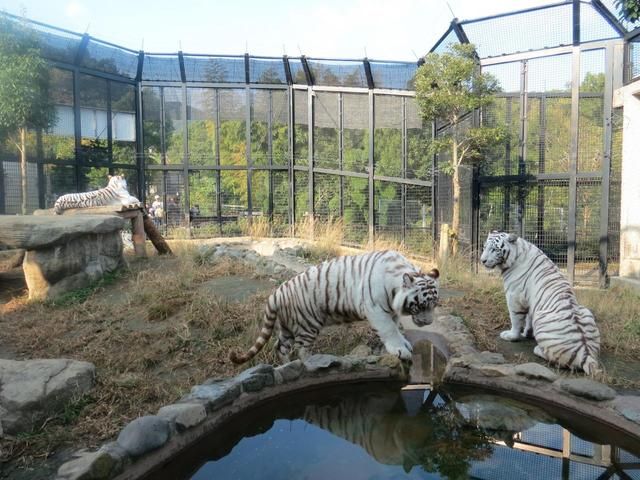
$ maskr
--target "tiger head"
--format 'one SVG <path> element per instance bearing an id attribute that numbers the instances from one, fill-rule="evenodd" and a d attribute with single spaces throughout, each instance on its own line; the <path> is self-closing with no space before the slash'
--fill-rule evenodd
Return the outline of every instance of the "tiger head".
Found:
<path id="1" fill-rule="evenodd" d="M 430 325 L 433 321 L 433 313 L 438 300 L 439 294 L 438 283 L 439 271 L 435 268 L 426 274 L 419 272 L 415 274 L 404 273 L 403 280 L 402 294 L 397 296 L 398 300 L 403 300 L 401 307 L 401 311 L 402 315 L 411 316 L 415 325 L 419 326 Z"/>
<path id="2" fill-rule="evenodd" d="M 110 187 L 114 190 L 127 190 L 127 184 L 126 180 L 124 176 L 118 175 L 111 176 L 110 174 L 109 178 L 108 187 Z"/>
<path id="3" fill-rule="evenodd" d="M 510 267 L 515 257 L 511 252 L 518 238 L 516 234 L 504 232 L 492 231 L 488 236 L 480 260 L 483 265 L 490 269 L 498 266 L 503 270 Z"/>

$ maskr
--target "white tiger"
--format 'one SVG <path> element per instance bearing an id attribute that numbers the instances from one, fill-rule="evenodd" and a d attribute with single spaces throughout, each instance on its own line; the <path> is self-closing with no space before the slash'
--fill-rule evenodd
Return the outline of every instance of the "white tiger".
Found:
<path id="1" fill-rule="evenodd" d="M 275 346 L 277 356 L 281 362 L 287 362 L 292 349 L 296 349 L 300 358 L 307 356 L 306 349 L 325 325 L 366 319 L 377 332 L 388 352 L 403 359 L 411 359 L 411 345 L 400 332 L 398 323 L 401 316 L 411 316 L 414 323 L 419 326 L 431 324 L 433 320 L 433 311 L 438 299 L 438 269 L 433 269 L 426 275 L 396 251 L 376 251 L 359 255 L 339 257 L 309 268 L 280 286 L 268 299 L 264 314 L 262 330 L 255 343 L 247 353 L 232 352 L 230 358 L 235 363 L 243 363 L 255 356 L 268 341 L 277 322 L 279 326 L 278 339 Z"/>
<path id="2" fill-rule="evenodd" d="M 523 323 L 525 336 L 533 335 L 537 343 L 533 353 L 548 361 L 572 369 L 581 369 L 590 376 L 599 371 L 600 334 L 593 315 L 588 309 L 578 304 L 575 294 L 568 281 L 551 260 L 537 247 L 514 234 L 493 231 L 489 234 L 481 258 L 483 265 L 488 268 L 498 267 L 502 274 L 512 328 L 499 334 L 502 339 L 516 341 L 522 338 Z"/>
<path id="3" fill-rule="evenodd" d="M 87 192 L 66 194 L 59 197 L 54 204 L 54 210 L 55 214 L 62 214 L 63 210 L 74 208 L 83 208 L 103 206 L 128 206 L 132 207 L 140 205 L 140 201 L 135 197 L 128 193 L 126 180 L 123 176 L 117 175 L 113 176 L 109 175 L 109 181 L 107 186 L 101 189 Z"/>

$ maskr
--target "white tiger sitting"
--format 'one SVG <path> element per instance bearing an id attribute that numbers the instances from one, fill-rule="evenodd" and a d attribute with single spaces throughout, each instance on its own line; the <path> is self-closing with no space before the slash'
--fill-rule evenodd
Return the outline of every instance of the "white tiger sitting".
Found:
<path id="1" fill-rule="evenodd" d="M 433 269 L 427 274 L 422 273 L 404 257 L 395 251 L 377 251 L 359 255 L 339 257 L 311 267 L 283 284 L 268 298 L 261 332 L 253 346 L 245 353 L 232 352 L 230 358 L 235 363 L 243 363 L 254 357 L 263 347 L 271 337 L 276 321 L 279 326 L 278 339 L 275 346 L 276 353 L 280 362 L 287 362 L 292 349 L 297 350 L 299 358 L 307 357 L 306 347 L 310 346 L 325 325 L 366 319 L 377 332 L 388 352 L 403 359 L 411 359 L 412 346 L 400 332 L 398 323 L 401 316 L 411 316 L 417 326 L 432 324 L 433 311 L 438 299 L 438 269 Z"/>
<path id="2" fill-rule="evenodd" d="M 62 214 L 63 210 L 74 208 L 83 208 L 105 206 L 121 206 L 134 207 L 140 205 L 140 201 L 135 197 L 128 193 L 126 180 L 123 176 L 117 175 L 113 176 L 109 175 L 109 181 L 107 186 L 101 189 L 87 192 L 66 194 L 59 197 L 54 204 L 54 210 L 55 214 Z"/>
<path id="3" fill-rule="evenodd" d="M 548 361 L 572 369 L 581 369 L 590 376 L 599 371 L 599 362 L 600 334 L 593 315 L 588 309 L 578 304 L 575 294 L 568 281 L 551 260 L 537 247 L 514 234 L 493 231 L 489 234 L 481 258 L 483 265 L 488 268 L 498 267 L 502 274 L 512 328 L 499 334 L 502 339 L 516 341 L 522 338 L 523 325 L 525 337 L 533 335 L 537 343 L 533 353 Z"/>

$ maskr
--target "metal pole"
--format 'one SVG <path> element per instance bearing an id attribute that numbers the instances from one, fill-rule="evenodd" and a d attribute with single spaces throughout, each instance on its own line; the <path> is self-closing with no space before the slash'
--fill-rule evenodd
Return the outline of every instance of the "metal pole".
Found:
<path id="1" fill-rule="evenodd" d="M 437 205 L 438 201 L 437 190 L 438 181 L 437 162 L 437 154 L 433 153 L 432 156 L 432 174 L 431 197 L 432 221 L 432 247 L 434 254 L 434 259 L 437 251 L 438 239 L 439 232 L 438 225 L 438 214 Z M 436 128 L 435 121 L 431 121 L 431 140 L 434 141 L 436 137 Z"/>
<path id="2" fill-rule="evenodd" d="M 1 158 L 0 161 L 0 214 L 5 214 L 6 212 L 5 199 L 5 191 L 4 184 L 5 186 L 4 169 L 4 163 Z"/>
<path id="3" fill-rule="evenodd" d="M 572 87 L 571 122 L 570 126 L 571 136 L 569 178 L 568 228 L 567 235 L 568 248 L 567 253 L 567 273 L 569 281 L 573 284 L 575 279 L 576 230 L 577 196 L 577 185 L 578 139 L 579 113 L 580 64 L 580 51 L 579 47 L 574 47 L 572 55 Z"/>
<path id="4" fill-rule="evenodd" d="M 245 99 L 246 103 L 245 108 L 245 119 L 246 125 L 245 134 L 246 148 L 247 178 L 247 212 L 249 225 L 252 223 L 252 167 L 253 169 L 251 150 L 251 91 L 248 84 L 245 88 Z M 247 64 L 249 60 L 245 60 Z"/>
<path id="5" fill-rule="evenodd" d="M 112 100 L 111 81 L 106 81 L 107 89 L 107 149 L 109 168 L 109 174 L 113 175 L 113 169 L 112 165 L 113 161 L 113 143 L 112 112 Z"/>
<path id="6" fill-rule="evenodd" d="M 511 193 L 511 189 L 510 184 L 506 183 L 503 190 L 503 213 L 502 226 L 503 230 L 508 231 L 510 223 Z M 506 146 L 505 171 L 505 175 L 511 175 L 511 139 L 508 137 Z M 512 110 L 513 104 L 513 98 L 509 96 L 506 100 L 506 124 L 510 129 L 513 118 L 513 114 Z M 522 80 L 521 78 L 520 93 L 520 97 L 523 94 L 522 89 Z"/>
<path id="7" fill-rule="evenodd" d="M 604 144 L 603 149 L 600 212 L 600 228 L 599 235 L 600 239 L 599 248 L 599 284 L 600 288 L 607 288 L 609 282 L 608 271 L 608 252 L 609 234 L 608 230 L 609 214 L 610 177 L 611 163 L 612 121 L 613 74 L 614 68 L 614 48 L 611 44 L 606 50 L 605 79 L 603 105 L 603 112 L 604 116 L 603 123 L 604 132 L 603 139 Z"/>
<path id="8" fill-rule="evenodd" d="M 307 116 L 308 126 L 307 124 L 308 134 L 308 207 L 309 211 L 308 213 L 312 228 L 311 234 L 312 238 L 315 238 L 315 221 L 314 198 L 314 146 L 314 134 L 313 130 L 314 120 L 314 104 L 313 100 L 314 94 L 313 90 L 309 87 L 307 97 L 307 105 L 308 109 Z"/>
<path id="9" fill-rule="evenodd" d="M 401 157 L 402 159 L 402 178 L 407 178 L 408 150 L 407 119 L 406 98 L 402 97 L 401 101 L 402 127 L 401 125 L 402 147 Z M 406 239 L 406 220 L 407 188 L 406 184 L 401 184 L 400 188 L 401 188 L 401 242 L 404 246 Z"/>
<path id="10" fill-rule="evenodd" d="M 76 178 L 76 192 L 79 191 L 81 182 L 81 170 L 80 165 L 82 164 L 81 153 L 81 125 L 80 96 L 79 73 L 78 69 L 74 67 L 73 74 L 73 86 L 74 108 L 74 125 L 75 147 L 75 158 L 76 164 L 75 168 Z"/>
<path id="11" fill-rule="evenodd" d="M 215 128 L 216 134 L 215 157 L 215 165 L 220 167 L 220 103 L 219 90 L 215 88 Z M 222 236 L 222 205 L 221 178 L 222 172 L 218 170 L 215 174 L 216 184 L 216 215 L 218 219 L 219 231 Z"/>
<path id="12" fill-rule="evenodd" d="M 268 107 L 267 130 L 267 152 L 269 169 L 267 173 L 269 177 L 268 188 L 268 217 L 272 232 L 273 224 L 274 198 L 274 179 L 273 177 L 274 173 L 272 169 L 273 165 L 273 151 L 272 138 L 273 134 L 272 127 L 273 103 L 272 90 L 268 90 Z"/>
<path id="13" fill-rule="evenodd" d="M 290 85 L 287 90 L 288 98 L 288 122 L 289 126 L 288 131 L 288 143 L 289 147 L 288 170 L 289 181 L 288 196 L 288 211 L 290 231 L 290 236 L 295 236 L 295 224 L 296 220 L 295 209 L 295 184 L 294 161 L 294 151 L 295 145 L 294 141 L 295 135 L 294 106 L 294 91 Z"/>
<path id="14" fill-rule="evenodd" d="M 338 108 L 339 114 L 338 118 L 339 124 L 339 149 L 338 156 L 339 154 L 338 162 L 339 166 L 338 168 L 341 172 L 344 168 L 344 160 L 343 156 L 344 144 L 344 101 L 343 94 L 341 91 L 338 95 Z M 342 219 L 344 213 L 344 178 L 341 174 L 339 178 L 339 214 Z"/>
<path id="15" fill-rule="evenodd" d="M 540 98 L 539 127 L 539 146 L 538 173 L 544 173 L 546 168 L 545 166 L 546 156 L 545 150 L 546 146 L 546 103 L 547 99 L 544 93 Z M 538 180 L 537 211 L 536 239 L 537 245 L 541 245 L 544 239 L 545 195 L 544 185 Z"/>
<path id="16" fill-rule="evenodd" d="M 369 200 L 368 209 L 368 232 L 369 244 L 372 245 L 374 240 L 374 200 L 374 149 L 375 145 L 374 141 L 375 123 L 375 100 L 373 90 L 369 89 L 369 147 L 368 170 L 368 196 Z"/>
<path id="17" fill-rule="evenodd" d="M 135 108 L 138 116 L 136 123 L 136 167 L 138 171 L 138 192 L 142 203 L 146 205 L 146 192 L 145 185 L 146 173 L 144 169 L 145 167 L 145 160 L 143 147 L 144 143 L 142 104 L 142 88 L 139 82 L 134 89 L 136 89 L 135 102 Z"/>
<path id="18" fill-rule="evenodd" d="M 182 130 L 183 128 L 183 167 L 184 209 L 184 220 L 187 226 L 187 233 L 188 239 L 191 235 L 190 208 L 189 170 L 189 156 L 188 133 L 188 119 L 187 96 L 187 90 L 186 83 L 183 83 L 181 92 L 182 94 L 182 115 L 184 120 Z M 182 64 L 182 69 L 184 72 L 184 65 Z M 180 59 L 182 55 L 180 51 Z"/>
<path id="19" fill-rule="evenodd" d="M 38 204 L 39 208 L 45 208 L 45 193 L 44 170 L 44 164 L 43 166 L 44 156 L 42 138 L 42 130 L 38 129 L 36 132 L 36 146 L 37 156 L 36 160 L 37 176 L 37 182 Z M 2 180 L 0 174 L 0 182 Z"/>
<path id="20" fill-rule="evenodd" d="M 521 67 L 521 85 L 520 108 L 520 134 L 518 166 L 518 174 L 519 178 L 517 191 L 518 201 L 517 221 L 518 223 L 518 235 L 524 238 L 524 196 L 525 194 L 523 186 L 524 177 L 526 174 L 526 165 L 528 126 L 528 70 L 527 61 L 523 60 Z"/>

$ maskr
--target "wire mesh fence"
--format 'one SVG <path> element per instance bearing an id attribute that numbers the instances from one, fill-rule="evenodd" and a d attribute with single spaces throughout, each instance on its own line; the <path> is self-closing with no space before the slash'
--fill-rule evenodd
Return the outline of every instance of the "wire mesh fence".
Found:
<path id="1" fill-rule="evenodd" d="M 576 1 L 454 24 L 434 49 L 441 53 L 452 43 L 469 40 L 477 45 L 482 68 L 496 77 L 501 88 L 494 105 L 466 119 L 461 130 L 477 124 L 503 125 L 509 133 L 506 141 L 486 152 L 482 165 L 461 165 L 455 173 L 450 153 L 429 154 L 433 125 L 423 123 L 413 90 L 418 63 L 276 57 L 141 53 L 37 23 L 33 25 L 44 46 L 43 55 L 51 60 L 52 98 L 58 119 L 50 130 L 29 133 L 26 190 L 22 183 L 19 158 L 14 152 L 0 151 L 0 213 L 11 214 L 51 207 L 60 194 L 102 188 L 109 173 L 125 175 L 131 193 L 143 198 L 164 235 L 199 237 L 261 233 L 276 236 L 298 234 L 307 225 L 340 219 L 342 242 L 357 246 L 377 240 L 404 246 L 419 254 L 432 255 L 442 224 L 457 224 L 458 241 L 471 250 L 480 248 L 485 234 L 494 229 L 514 231 L 535 243 L 569 274 L 593 283 L 603 276 L 603 261 L 616 274 L 618 258 L 622 111 L 611 111 L 611 83 L 619 74 L 610 70 L 613 41 L 623 44 L 615 23 L 602 16 L 600 3 L 580 2 L 580 32 L 573 31 Z M 626 78 L 638 76 L 638 36 L 627 41 Z M 541 36 L 532 33 L 542 22 L 549 27 Z M 449 131 L 440 124 L 434 133 L 440 137 Z M 566 46 L 589 41 L 576 49 Z"/>

